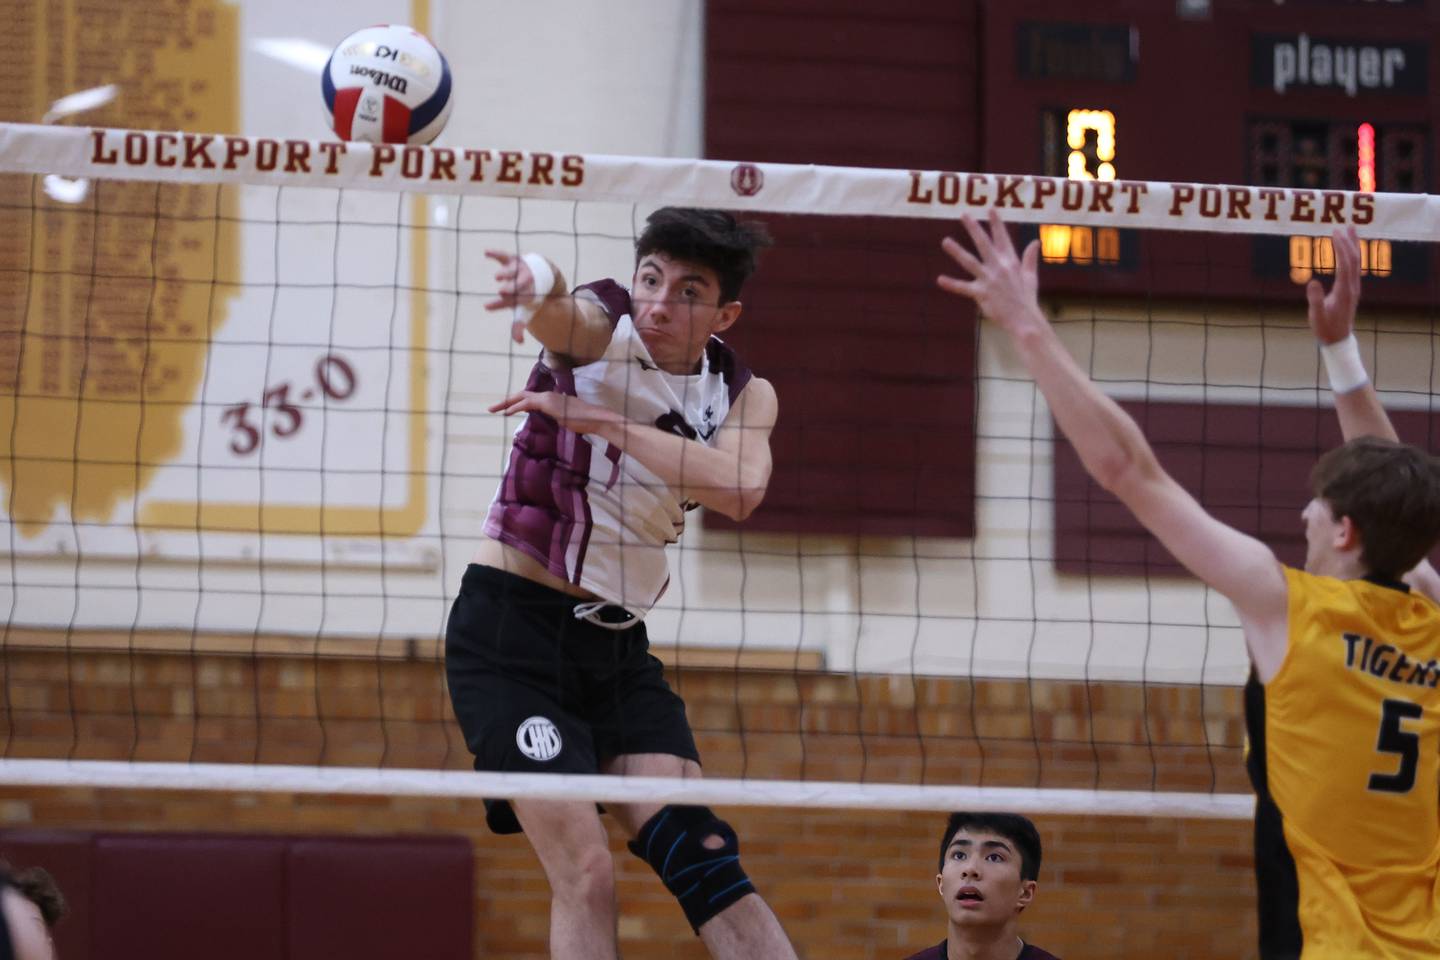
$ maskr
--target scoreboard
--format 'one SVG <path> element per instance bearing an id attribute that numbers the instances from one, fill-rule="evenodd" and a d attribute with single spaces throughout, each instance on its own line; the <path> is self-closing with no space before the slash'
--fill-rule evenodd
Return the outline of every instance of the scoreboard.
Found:
<path id="1" fill-rule="evenodd" d="M 1058 0 L 1009 0 L 987 6 L 984 28 L 983 169 L 1100 180 L 1149 180 L 1391 192 L 1434 192 L 1440 114 L 1440 0 L 1129 0 L 1092 6 Z M 1190 236 L 1055 224 L 1027 230 L 1040 238 L 1051 289 L 1216 298 L 1294 297 L 1298 286 L 1334 270 L 1329 238 Z M 1414 305 L 1440 302 L 1440 245 L 1364 240 L 1365 302 Z"/>

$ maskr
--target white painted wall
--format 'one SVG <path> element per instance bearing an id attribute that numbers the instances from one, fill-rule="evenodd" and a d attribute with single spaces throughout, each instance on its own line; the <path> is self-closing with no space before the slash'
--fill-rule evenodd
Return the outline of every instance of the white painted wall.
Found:
<path id="1" fill-rule="evenodd" d="M 703 0 L 529 0 L 519 3 L 490 0 L 431 0 L 427 5 L 406 0 L 336 0 L 300 3 L 293 0 L 245 0 L 237 3 L 248 45 L 243 64 L 247 96 L 243 132 L 250 135 L 325 137 L 318 73 L 276 59 L 252 41 L 292 39 L 326 52 L 350 32 L 373 23 L 398 22 L 419 26 L 428 6 L 428 34 L 453 67 L 454 109 L 438 144 L 651 156 L 698 157 L 703 140 Z"/>
<path id="2" fill-rule="evenodd" d="M 435 0 L 433 37 L 454 63 L 456 110 L 446 137 L 454 143 L 625 155 L 695 157 L 701 154 L 703 138 L 703 0 L 528 0 L 518 3 L 495 0 Z"/>

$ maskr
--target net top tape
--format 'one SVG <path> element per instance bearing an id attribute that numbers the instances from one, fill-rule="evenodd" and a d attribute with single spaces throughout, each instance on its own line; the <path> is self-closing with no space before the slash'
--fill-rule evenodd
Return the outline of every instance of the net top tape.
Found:
<path id="1" fill-rule="evenodd" d="M 176 132 L 0 124 L 0 172 L 128 180 L 344 188 L 573 201 L 596 201 L 703 206 L 767 213 L 879 216 L 949 220 L 997 207 L 1006 221 L 1259 234 L 1326 235 L 1353 224 L 1362 237 L 1420 241 L 1440 240 L 1440 196 L 1145 181 L 1084 181 L 1041 176 L 633 157 L 477 148 L 381 145 Z"/>
<path id="2" fill-rule="evenodd" d="M 741 806 L 937 811 L 998 809 L 1027 814 L 1173 817 L 1244 820 L 1253 817 L 1255 802 L 1253 795 L 1011 787 L 614 776 L 547 773 L 499 773 L 462 770 L 291 766 L 287 765 L 0 759 L 0 784 L 19 787 L 58 785 L 95 788 L 190 790 L 521 799 L 557 799 L 602 803 L 666 803 Z"/>

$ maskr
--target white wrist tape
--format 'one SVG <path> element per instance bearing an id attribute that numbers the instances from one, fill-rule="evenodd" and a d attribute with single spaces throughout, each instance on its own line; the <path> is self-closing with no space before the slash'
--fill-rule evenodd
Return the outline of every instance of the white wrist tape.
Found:
<path id="1" fill-rule="evenodd" d="M 1333 392 L 1339 394 L 1348 393 L 1368 383 L 1369 379 L 1360 356 L 1356 338 L 1353 333 L 1345 339 L 1334 343 L 1321 345 L 1320 350 Z"/>
<path id="2" fill-rule="evenodd" d="M 534 280 L 534 291 L 530 300 L 521 306 L 535 307 L 550 294 L 554 287 L 556 280 L 555 271 L 547 259 L 534 252 L 525 254 L 520 258 L 529 269 Z"/>

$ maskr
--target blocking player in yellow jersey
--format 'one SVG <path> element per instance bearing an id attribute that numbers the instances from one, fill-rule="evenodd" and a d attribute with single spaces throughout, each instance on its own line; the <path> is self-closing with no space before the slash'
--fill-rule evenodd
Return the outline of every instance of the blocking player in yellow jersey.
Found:
<path id="1" fill-rule="evenodd" d="M 1253 669 L 1246 700 L 1251 739 L 1248 763 L 1257 793 L 1256 852 L 1262 958 L 1430 960 L 1440 956 L 1440 610 L 1440 578 L 1423 558 L 1440 540 L 1440 458 L 1397 442 L 1349 337 L 1359 290 L 1359 252 L 1354 233 L 1336 235 L 1337 280 L 1328 296 L 1317 283 L 1307 289 L 1312 327 L 1327 345 L 1324 354 L 1347 442 L 1322 456 L 1312 475 L 1312 499 L 1301 515 L 1307 539 L 1305 571 L 1284 568 L 1265 544 L 1216 520 L 1162 469 L 1136 423 L 1096 387 L 1068 353 L 1037 303 L 1037 244 L 1018 256 L 999 217 L 992 211 L 988 232 L 968 216 L 962 220 L 976 250 L 973 254 L 948 237 L 941 246 L 971 278 L 939 277 L 942 289 L 974 299 L 987 317 L 1007 334 L 1092 477 L 1117 496 L 1188 570 L 1232 601 L 1242 625 Z"/>

